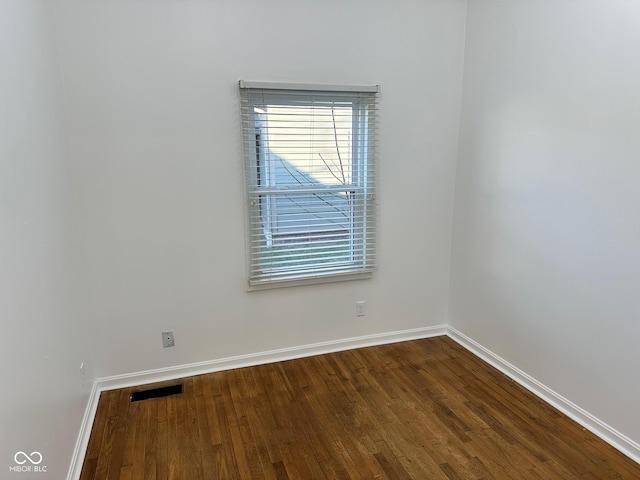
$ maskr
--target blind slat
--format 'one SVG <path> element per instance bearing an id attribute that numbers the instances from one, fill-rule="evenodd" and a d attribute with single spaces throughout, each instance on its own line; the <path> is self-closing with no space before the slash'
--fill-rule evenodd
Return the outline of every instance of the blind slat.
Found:
<path id="1" fill-rule="evenodd" d="M 375 157 L 376 143 L 377 87 L 307 86 L 250 82 L 241 82 L 240 94 L 248 227 L 247 241 L 249 284 L 255 286 L 277 286 L 321 279 L 342 280 L 349 277 L 358 278 L 375 270 L 375 209 Z"/>

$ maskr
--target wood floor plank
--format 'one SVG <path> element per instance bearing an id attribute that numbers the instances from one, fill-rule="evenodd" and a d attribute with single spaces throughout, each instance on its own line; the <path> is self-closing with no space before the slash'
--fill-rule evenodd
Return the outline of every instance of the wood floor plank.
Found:
<path id="1" fill-rule="evenodd" d="M 181 460 L 179 447 L 180 439 L 178 435 L 177 401 L 176 396 L 170 396 L 166 398 L 167 426 L 167 462 L 168 468 L 167 477 L 172 480 L 181 478 L 182 473 L 183 463 Z"/>
<path id="2" fill-rule="evenodd" d="M 192 480 L 204 480 L 202 462 L 201 444 L 199 441 L 199 430 L 197 424 L 198 420 L 195 407 L 195 399 L 194 378 L 184 379 L 184 386 L 185 394 L 176 396 L 177 414 L 177 433 L 180 439 L 178 446 L 183 467 L 183 471 L 182 475 Z"/>
<path id="3" fill-rule="evenodd" d="M 354 479 L 505 480 L 640 479 L 640 466 L 447 337 L 436 338 L 378 346 L 204 375 L 154 385 L 102 392 L 83 466 L 81 480 L 137 480 Z M 184 393 L 130 403 L 132 391 L 182 382 Z"/>
<path id="4" fill-rule="evenodd" d="M 260 442 L 255 439 L 249 420 L 252 416 L 252 412 L 253 406 L 250 401 L 251 395 L 248 391 L 246 382 L 241 371 L 234 371 L 229 376 L 233 379 L 230 383 L 230 393 L 235 407 L 234 411 L 236 416 L 239 433 L 242 440 L 242 445 L 246 453 L 248 471 L 251 472 L 247 478 L 252 478 L 261 479 L 265 478 L 262 466 L 261 457 L 257 446 Z"/>
<path id="5" fill-rule="evenodd" d="M 216 445 L 210 422 L 211 418 L 207 412 L 208 403 L 207 402 L 207 395 L 209 392 L 209 383 L 206 376 L 199 376 L 194 378 L 194 390 L 196 415 L 199 420 L 197 424 L 198 430 L 198 441 L 201 446 L 200 459 L 204 478 L 214 478 L 216 470 L 215 457 L 212 453 Z"/>
<path id="6" fill-rule="evenodd" d="M 96 468 L 95 475 L 96 478 L 108 478 L 109 467 L 113 452 L 113 444 L 116 437 L 117 422 L 118 418 L 117 413 L 118 409 L 119 392 L 111 392 L 111 398 L 107 415 L 107 420 L 104 427 L 103 438 L 101 445 Z"/>
<path id="7" fill-rule="evenodd" d="M 138 414 L 134 420 L 136 424 L 135 433 L 135 437 L 133 441 L 133 447 L 132 468 L 131 472 L 132 480 L 144 480 L 145 472 L 145 449 L 146 445 L 149 416 L 149 409 L 147 404 L 139 403 Z"/>
<path id="8" fill-rule="evenodd" d="M 85 459 L 81 475 L 85 479 L 90 480 L 96 478 L 96 472 L 98 465 L 98 460 L 100 453 L 103 449 L 104 434 L 109 416 L 109 410 L 111 401 L 117 394 L 117 392 L 107 391 L 101 393 L 99 401 L 99 407 L 96 413 L 92 430 L 85 455 Z"/>
<path id="9" fill-rule="evenodd" d="M 147 402 L 148 414 L 146 432 L 144 458 L 144 480 L 156 480 L 157 476 L 157 456 L 158 428 L 160 427 L 160 423 L 158 420 L 158 407 L 161 400 L 159 399 L 154 399 Z"/>
<path id="10" fill-rule="evenodd" d="M 85 458 L 81 474 L 82 479 L 90 480 L 95 478 L 95 473 L 97 466 L 97 458 Z"/>
<path id="11" fill-rule="evenodd" d="M 243 443 L 235 407 L 233 403 L 233 397 L 231 391 L 233 387 L 233 380 L 231 376 L 233 372 L 225 372 L 221 398 L 223 402 L 224 407 L 221 411 L 225 412 L 226 416 L 225 420 L 226 430 L 225 453 L 227 453 L 227 465 L 233 468 L 234 478 L 250 478 L 251 471 L 249 465 L 246 454 L 245 447 Z"/>
<path id="12" fill-rule="evenodd" d="M 126 465 L 128 466 L 123 466 L 120 470 L 119 477 L 118 475 L 118 480 L 131 480 L 132 478 L 132 465 Z"/>
<path id="13" fill-rule="evenodd" d="M 119 395 L 117 398 L 117 407 L 114 411 L 115 430 L 113 434 L 113 440 L 112 447 L 107 469 L 109 478 L 117 478 L 123 461 L 125 447 L 126 433 L 129 416 L 127 407 L 129 402 L 128 392 L 124 389 L 119 391 Z"/>
<path id="14" fill-rule="evenodd" d="M 169 428 L 168 423 L 167 400 L 166 398 L 159 398 L 157 401 L 157 424 L 156 447 L 156 480 L 168 480 L 169 471 L 168 464 L 168 432 Z"/>

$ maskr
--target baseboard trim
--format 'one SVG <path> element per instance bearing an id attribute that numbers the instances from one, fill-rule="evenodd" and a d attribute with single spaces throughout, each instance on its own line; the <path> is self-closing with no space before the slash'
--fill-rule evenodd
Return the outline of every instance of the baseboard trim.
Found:
<path id="1" fill-rule="evenodd" d="M 97 382 L 94 382 L 92 388 L 83 417 L 78 437 L 74 449 L 67 477 L 67 480 L 79 480 L 81 473 L 84 459 L 88 445 L 91 432 L 97 410 L 100 393 Z"/>
<path id="2" fill-rule="evenodd" d="M 271 363 L 346 350 L 444 335 L 446 334 L 446 325 L 437 326 L 392 332 L 362 336 L 285 348 L 249 354 L 235 356 L 195 363 L 102 378 L 97 379 L 99 390 L 102 391 L 176 379 L 179 378 L 225 370 Z"/>
<path id="3" fill-rule="evenodd" d="M 177 379 L 185 377 L 288 360 L 353 349 L 445 335 L 447 331 L 446 324 L 429 327 L 362 336 L 285 348 L 182 365 L 96 379 L 91 393 L 74 452 L 68 475 L 66 480 L 79 480 L 100 395 L 103 391 Z"/>
<path id="4" fill-rule="evenodd" d="M 100 395 L 103 391 L 158 382 L 219 371 L 264 364 L 365 347 L 446 335 L 548 403 L 556 408 L 636 462 L 640 464 L 640 445 L 620 432 L 600 420 L 456 329 L 447 325 L 429 327 L 377 334 L 324 342 L 274 350 L 146 371 L 100 378 L 95 381 L 89 398 L 72 458 L 67 480 L 79 480 Z"/>
<path id="5" fill-rule="evenodd" d="M 510 363 L 453 327 L 447 325 L 447 335 L 462 346 L 500 371 L 539 397 L 562 412 L 582 426 L 593 433 L 636 462 L 640 464 L 640 445 L 631 439 L 599 419 Z"/>

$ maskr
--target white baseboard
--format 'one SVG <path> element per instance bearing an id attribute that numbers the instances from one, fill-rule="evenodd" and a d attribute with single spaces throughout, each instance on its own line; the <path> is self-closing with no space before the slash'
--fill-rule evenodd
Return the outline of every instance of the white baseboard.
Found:
<path id="1" fill-rule="evenodd" d="M 435 326 L 342 339 L 231 357 L 128 374 L 99 378 L 95 381 L 83 420 L 70 467 L 67 480 L 79 480 L 100 395 L 104 391 L 170 380 L 219 371 L 264 364 L 359 348 L 445 335 L 447 331 L 446 325 Z"/>
<path id="2" fill-rule="evenodd" d="M 97 382 L 94 382 L 92 388 L 81 424 L 81 426 L 72 457 L 67 477 L 67 480 L 79 480 L 81 473 L 84 459 L 88 445 L 90 436 L 96 413 L 101 392 L 99 391 Z"/>
<path id="3" fill-rule="evenodd" d="M 85 413 L 69 470 L 67 480 L 79 480 L 80 474 L 101 392 L 108 390 L 146 384 L 243 367 L 265 364 L 352 349 L 432 337 L 446 335 L 520 384 L 635 461 L 640 463 L 640 445 L 592 415 L 454 328 L 447 325 L 430 327 L 356 337 L 230 357 L 195 363 L 97 379 L 94 383 Z"/>
<path id="4" fill-rule="evenodd" d="M 447 326 L 447 335 L 462 346 L 494 367 L 542 399 L 562 412 L 582 426 L 593 433 L 636 462 L 640 464 L 640 445 L 620 432 L 605 423 L 516 367 L 451 326 Z"/>
<path id="5" fill-rule="evenodd" d="M 226 370 L 270 363 L 365 347 L 444 335 L 447 327 L 443 325 L 421 328 L 363 336 L 285 348 L 224 358 L 189 364 L 96 379 L 100 391 L 115 389 L 163 381 Z"/>

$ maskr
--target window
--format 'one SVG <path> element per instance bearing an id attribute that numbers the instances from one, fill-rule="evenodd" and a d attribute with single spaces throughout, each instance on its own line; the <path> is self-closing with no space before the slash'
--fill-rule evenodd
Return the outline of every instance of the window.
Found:
<path id="1" fill-rule="evenodd" d="M 374 161 L 376 104 L 378 87 L 350 87 L 273 84 L 240 81 L 240 89 L 247 201 L 249 288 L 369 277 L 375 266 L 375 165 Z"/>

